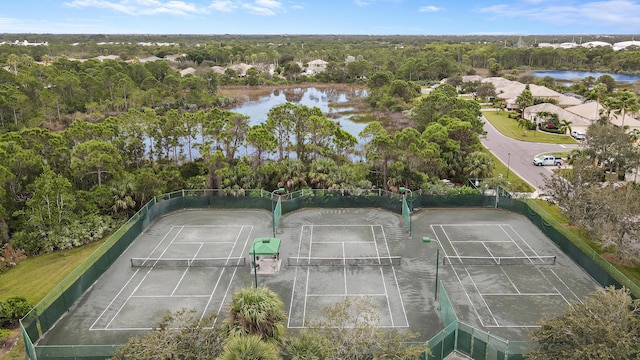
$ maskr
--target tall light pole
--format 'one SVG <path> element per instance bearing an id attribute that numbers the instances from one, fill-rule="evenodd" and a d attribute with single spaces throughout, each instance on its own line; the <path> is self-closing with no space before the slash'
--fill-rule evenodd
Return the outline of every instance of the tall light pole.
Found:
<path id="1" fill-rule="evenodd" d="M 257 274 L 258 268 L 256 251 L 255 247 L 259 244 L 261 245 L 265 244 L 269 244 L 272 240 L 269 238 L 257 238 L 253 240 L 253 243 L 251 248 L 251 252 L 253 256 L 254 278 L 255 276 L 255 286 L 257 289 L 258 285 L 258 279 Z"/>
<path id="2" fill-rule="evenodd" d="M 276 234 L 276 225 L 275 221 L 274 202 L 275 194 L 277 191 L 278 195 L 286 193 L 285 192 L 285 188 L 280 188 L 273 190 L 271 193 L 271 205 L 272 219 L 273 235 L 275 238 Z"/>
<path id="3" fill-rule="evenodd" d="M 255 281 L 255 286 L 256 290 L 258 286 L 258 282 L 257 271 L 258 271 L 256 259 L 256 255 L 255 246 L 258 242 L 259 241 L 254 241 L 252 246 L 253 260 L 253 265 Z"/>
<path id="4" fill-rule="evenodd" d="M 412 206 L 413 198 L 412 191 L 409 189 L 404 187 L 400 187 L 399 190 L 403 195 L 403 199 L 406 203 L 406 192 L 410 192 L 411 199 L 409 207 L 409 215 L 408 213 L 409 219 L 409 230 L 410 238 L 412 235 L 412 223 L 411 218 Z"/>
<path id="5" fill-rule="evenodd" d="M 508 162 L 507 164 L 508 166 L 506 178 L 507 180 L 509 179 L 510 167 L 510 158 L 511 154 L 509 151 L 508 156 Z"/>

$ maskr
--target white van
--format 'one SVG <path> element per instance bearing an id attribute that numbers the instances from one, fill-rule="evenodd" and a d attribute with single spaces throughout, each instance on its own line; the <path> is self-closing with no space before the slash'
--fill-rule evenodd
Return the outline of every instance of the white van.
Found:
<path id="1" fill-rule="evenodd" d="M 579 140 L 584 140 L 585 138 L 585 133 L 582 132 L 578 130 L 573 130 L 571 133 L 571 135 L 574 139 Z"/>

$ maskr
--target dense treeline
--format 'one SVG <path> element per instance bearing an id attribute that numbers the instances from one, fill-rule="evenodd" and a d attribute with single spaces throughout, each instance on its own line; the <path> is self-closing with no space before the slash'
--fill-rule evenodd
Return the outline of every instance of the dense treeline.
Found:
<path id="1" fill-rule="evenodd" d="M 510 38 L 470 42 L 450 42 L 451 38 L 427 37 L 306 36 L 288 37 L 151 37 L 142 39 L 150 46 L 143 46 L 126 36 L 49 36 L 41 36 L 49 41 L 48 45 L 28 46 L 0 45 L 0 63 L 5 66 L 0 72 L 0 128 L 4 131 L 33 126 L 64 127 L 78 116 L 94 122 L 119 112 L 147 107 L 159 110 L 177 109 L 191 111 L 226 105 L 226 100 L 215 96 L 219 85 L 257 85 L 312 81 L 345 83 L 366 82 L 377 74 L 389 74 L 394 80 L 424 84 L 439 81 L 443 78 L 469 73 L 482 69 L 493 75 L 517 76 L 520 70 L 536 68 L 640 73 L 640 50 L 633 48 L 615 52 L 610 47 L 558 49 L 516 46 Z M 222 74 L 213 70 L 213 66 L 227 67 L 241 62 L 254 66 L 241 75 L 228 67 Z M 308 62 L 317 59 L 327 61 L 326 70 L 314 74 L 304 71 Z M 182 77 L 178 71 L 193 66 L 195 74 Z M 120 59 L 99 61 L 96 56 L 117 55 Z M 162 60 L 146 61 L 149 56 L 157 56 Z M 178 56 L 170 61 L 165 58 L 169 55 Z M 85 41 L 71 43 L 77 38 Z M 86 61 L 73 61 L 75 57 Z"/>

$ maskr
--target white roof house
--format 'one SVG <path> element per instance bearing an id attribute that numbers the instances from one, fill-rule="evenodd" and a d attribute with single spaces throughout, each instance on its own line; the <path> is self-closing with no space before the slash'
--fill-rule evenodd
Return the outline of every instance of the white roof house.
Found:
<path id="1" fill-rule="evenodd" d="M 612 47 L 612 44 L 606 42 L 600 41 L 593 41 L 589 42 L 586 42 L 581 45 L 584 47 L 589 48 L 593 48 L 602 46 L 607 47 Z"/>
<path id="2" fill-rule="evenodd" d="M 313 74 L 320 73 L 326 71 L 326 69 L 328 62 L 320 59 L 314 59 L 316 60 L 309 61 L 307 64 L 307 68 L 305 72 L 307 74 Z"/>
<path id="3" fill-rule="evenodd" d="M 180 75 L 183 77 L 190 74 L 194 74 L 196 71 L 196 69 L 191 67 L 189 67 L 180 71 Z"/>
<path id="4" fill-rule="evenodd" d="M 229 68 L 233 69 L 237 74 L 239 77 L 243 77 L 246 75 L 246 71 L 253 66 L 250 65 L 245 63 L 238 63 L 240 64 L 235 64 L 230 66 Z"/>
<path id="5" fill-rule="evenodd" d="M 542 103 L 525 108 L 523 112 L 523 117 L 532 121 L 537 121 L 538 113 L 545 112 L 554 113 L 558 115 L 559 120 L 566 120 L 570 122 L 572 129 L 584 130 L 591 125 L 593 121 L 555 105 L 550 103 Z"/>
<path id="6" fill-rule="evenodd" d="M 628 47 L 633 46 L 640 47 L 640 41 L 639 41 L 631 40 L 633 41 L 628 41 L 620 42 L 613 44 L 613 48 L 615 51 L 622 50 Z"/>
<path id="7" fill-rule="evenodd" d="M 224 74 L 226 69 L 226 68 L 219 66 L 212 66 L 211 69 L 214 72 L 220 74 Z"/>

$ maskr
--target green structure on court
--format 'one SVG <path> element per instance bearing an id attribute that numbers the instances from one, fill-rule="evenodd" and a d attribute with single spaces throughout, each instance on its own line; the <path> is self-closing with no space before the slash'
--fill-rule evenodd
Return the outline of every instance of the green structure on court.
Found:
<path id="1" fill-rule="evenodd" d="M 257 238 L 253 240 L 253 243 L 249 252 L 249 255 L 254 256 L 279 256 L 280 247 L 281 239 L 277 238 L 271 238 L 266 237 L 262 238 Z"/>

